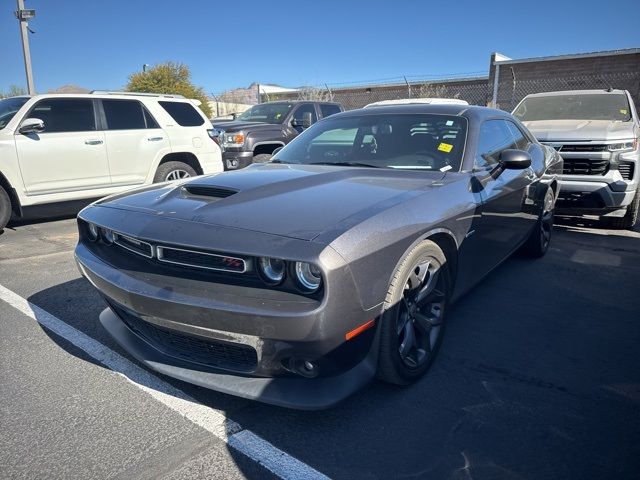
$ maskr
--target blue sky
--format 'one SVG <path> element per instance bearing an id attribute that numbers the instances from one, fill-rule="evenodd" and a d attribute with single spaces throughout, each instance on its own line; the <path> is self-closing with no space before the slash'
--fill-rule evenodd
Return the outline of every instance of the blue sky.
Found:
<path id="1" fill-rule="evenodd" d="M 395 0 L 343 1 L 235 1 L 231 2 L 143 0 L 132 1 L 26 0 L 26 8 L 36 8 L 37 16 L 29 25 L 37 33 L 30 36 L 36 89 L 41 92 L 69 83 L 85 87 L 118 89 L 125 85 L 129 74 L 141 70 L 143 63 L 153 64 L 169 60 L 182 62 L 190 66 L 194 82 L 209 92 L 218 92 L 256 82 L 292 86 L 365 81 L 405 75 L 436 76 L 486 71 L 491 51 L 499 51 L 513 58 L 640 47 L 639 0 L 583 1 L 457 1 L 440 2 Z M 15 0 L 0 0 L 0 40 L 2 47 L 0 75 L 0 90 L 6 90 L 11 84 L 26 85 L 18 26 L 12 12 L 16 7 Z"/>

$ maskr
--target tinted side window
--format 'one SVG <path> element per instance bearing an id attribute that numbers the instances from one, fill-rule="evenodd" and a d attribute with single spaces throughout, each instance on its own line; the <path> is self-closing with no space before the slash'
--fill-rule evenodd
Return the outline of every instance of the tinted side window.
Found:
<path id="1" fill-rule="evenodd" d="M 107 128 L 110 130 L 146 129 L 146 124 L 142 104 L 134 100 L 102 100 L 103 105 L 107 122 Z"/>
<path id="2" fill-rule="evenodd" d="M 297 109 L 294 113 L 293 117 L 301 126 L 302 122 L 304 113 L 309 112 L 311 113 L 311 122 L 312 124 L 317 121 L 317 117 L 314 105 L 310 104 L 303 104 L 297 108 Z"/>
<path id="3" fill-rule="evenodd" d="M 514 138 L 516 144 L 516 148 L 522 150 L 527 150 L 529 145 L 529 141 L 524 135 L 520 129 L 512 122 L 506 122 Z"/>
<path id="4" fill-rule="evenodd" d="M 501 152 L 507 149 L 513 149 L 517 148 L 515 139 L 510 129 L 507 121 L 501 120 L 490 120 L 484 122 L 481 126 L 479 134 L 478 147 L 475 163 L 476 168 L 484 168 L 498 163 Z"/>
<path id="5" fill-rule="evenodd" d="M 336 105 L 326 104 L 321 104 L 320 107 L 321 113 L 323 118 L 327 117 L 329 116 L 340 112 L 340 108 Z"/>
<path id="6" fill-rule="evenodd" d="M 45 124 L 45 128 L 44 132 L 48 133 L 59 132 L 71 132 L 96 131 L 96 122 L 94 113 L 93 102 L 91 99 L 62 99 L 55 98 L 42 100 L 30 112 L 28 117 L 42 119 Z"/>
<path id="7" fill-rule="evenodd" d="M 200 126 L 204 124 L 204 120 L 203 118 L 190 103 L 184 102 L 176 102 L 160 101 L 159 103 L 170 116 L 181 126 Z"/>

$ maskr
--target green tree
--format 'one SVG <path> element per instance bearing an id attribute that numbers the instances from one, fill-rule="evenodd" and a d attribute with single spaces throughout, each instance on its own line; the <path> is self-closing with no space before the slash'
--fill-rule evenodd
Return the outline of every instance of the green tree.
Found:
<path id="1" fill-rule="evenodd" d="M 172 62 L 167 62 L 162 64 L 156 65 L 145 72 L 132 73 L 129 77 L 129 81 L 126 87 L 126 91 L 150 93 L 179 94 L 190 99 L 196 99 L 202 101 L 200 108 L 209 119 L 212 113 L 209 105 L 207 96 L 202 87 L 196 87 L 191 81 L 191 76 L 189 68 L 184 64 Z"/>

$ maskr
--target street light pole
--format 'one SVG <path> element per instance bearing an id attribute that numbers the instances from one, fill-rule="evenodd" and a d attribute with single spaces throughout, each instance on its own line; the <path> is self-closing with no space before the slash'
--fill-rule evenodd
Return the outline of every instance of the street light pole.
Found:
<path id="1" fill-rule="evenodd" d="M 35 91 L 32 71 L 28 32 L 28 20 L 36 15 L 34 10 L 25 10 L 24 5 L 24 0 L 17 0 L 17 10 L 16 15 L 19 21 L 22 42 L 26 76 L 27 78 L 28 93 L 31 95 L 35 95 Z"/>

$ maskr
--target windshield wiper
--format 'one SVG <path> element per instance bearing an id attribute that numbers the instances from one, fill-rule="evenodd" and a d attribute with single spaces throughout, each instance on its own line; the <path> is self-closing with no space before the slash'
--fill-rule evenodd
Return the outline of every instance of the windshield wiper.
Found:
<path id="1" fill-rule="evenodd" d="M 289 164 L 292 162 L 286 162 L 279 159 L 272 159 L 268 162 L 270 163 L 281 164 Z"/>
<path id="2" fill-rule="evenodd" d="M 324 165 L 345 166 L 364 167 L 371 168 L 384 168 L 377 165 L 367 164 L 368 163 L 352 162 L 312 162 L 311 165 Z"/>

